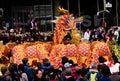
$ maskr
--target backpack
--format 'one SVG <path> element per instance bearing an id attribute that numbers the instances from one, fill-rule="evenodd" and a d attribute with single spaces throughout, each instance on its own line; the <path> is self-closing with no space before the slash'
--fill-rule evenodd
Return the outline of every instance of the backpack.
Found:
<path id="1" fill-rule="evenodd" d="M 90 75 L 90 79 L 88 80 L 93 81 L 97 81 L 97 73 L 91 73 Z"/>

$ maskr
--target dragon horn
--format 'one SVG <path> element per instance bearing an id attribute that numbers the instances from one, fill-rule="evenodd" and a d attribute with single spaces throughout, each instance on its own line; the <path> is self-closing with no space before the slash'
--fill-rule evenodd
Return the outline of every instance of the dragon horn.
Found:
<path id="1" fill-rule="evenodd" d="M 62 6 L 61 10 L 64 11 L 65 10 Z"/>
<path id="2" fill-rule="evenodd" d="M 61 10 L 61 7 L 60 6 L 57 8 L 58 12 L 62 11 Z"/>

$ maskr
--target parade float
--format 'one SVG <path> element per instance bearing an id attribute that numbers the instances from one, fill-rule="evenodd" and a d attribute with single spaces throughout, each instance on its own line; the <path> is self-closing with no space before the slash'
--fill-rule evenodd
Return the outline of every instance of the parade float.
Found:
<path id="1" fill-rule="evenodd" d="M 38 60 L 36 61 L 42 62 L 42 59 L 47 58 L 50 60 L 51 64 L 53 64 L 56 68 L 60 66 L 61 62 L 61 58 L 64 56 L 66 56 L 70 59 L 71 59 L 76 63 L 77 63 L 80 68 L 83 63 L 86 64 L 88 67 L 93 61 L 98 63 L 98 60 L 99 56 L 104 56 L 107 60 L 113 62 L 111 52 L 109 46 L 108 47 L 107 43 L 98 41 L 90 42 L 81 41 L 81 36 L 78 31 L 74 24 L 75 20 L 76 21 L 82 22 L 83 21 L 83 17 L 73 18 L 73 15 L 69 13 L 69 11 L 64 9 L 60 7 L 58 7 L 58 11 L 60 14 L 59 18 L 57 19 L 54 31 L 54 38 L 53 36 L 54 41 L 52 42 L 31 42 L 26 42 L 22 44 L 17 44 L 19 45 L 14 44 L 14 43 L 9 46 L 8 44 L 4 45 L 3 44 L 4 49 L 0 51 L 0 54 L 2 54 L 7 57 L 9 53 L 9 50 L 11 50 L 12 56 L 12 60 L 10 61 L 19 64 L 20 64 L 23 58 L 25 57 L 29 58 L 29 63 L 31 64 L 33 60 Z M 64 40 L 64 37 L 68 34 L 70 34 L 71 38 L 68 38 L 68 40 Z M 65 42 L 68 41 L 67 43 Z M 3 51 L 6 50 L 8 51 Z M 6 47 L 7 45 L 7 49 Z"/>
<path id="2" fill-rule="evenodd" d="M 91 43 L 85 42 L 80 42 L 80 43 L 76 45 L 77 44 L 55 44 L 55 46 L 53 42 L 39 42 L 35 43 L 35 42 L 31 44 L 27 42 L 22 44 L 16 45 L 12 48 L 11 55 L 12 53 L 11 61 L 9 62 L 13 62 L 18 64 L 22 63 L 22 59 L 25 57 L 29 58 L 29 63 L 31 64 L 33 60 L 36 60 L 42 63 L 42 59 L 47 58 L 50 60 L 51 64 L 53 64 L 56 68 L 60 66 L 61 64 L 61 58 L 64 56 L 68 57 L 68 58 L 73 60 L 73 61 L 79 65 L 79 68 L 83 63 L 86 64 L 88 66 L 93 62 L 97 62 L 98 64 L 98 60 L 99 56 L 103 56 L 104 57 L 109 61 L 113 61 L 112 58 L 112 56 L 108 45 L 106 44 L 108 43 L 97 41 L 95 41 Z M 6 52 L 1 50 L 0 54 L 1 54 L 0 56 L 3 57 L 3 56 L 7 58 L 7 60 L 10 53 L 10 51 L 8 51 Z M 10 48 L 5 49 L 7 50 Z M 5 47 L 5 45 L 2 46 Z M 4 54 L 5 52 L 5 56 Z"/>

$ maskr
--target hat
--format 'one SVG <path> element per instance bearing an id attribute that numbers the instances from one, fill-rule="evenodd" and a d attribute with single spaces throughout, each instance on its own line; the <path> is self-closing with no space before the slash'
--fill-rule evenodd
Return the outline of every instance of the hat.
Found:
<path id="1" fill-rule="evenodd" d="M 66 68 L 67 68 L 73 65 L 67 62 L 64 64 L 65 69 Z"/>

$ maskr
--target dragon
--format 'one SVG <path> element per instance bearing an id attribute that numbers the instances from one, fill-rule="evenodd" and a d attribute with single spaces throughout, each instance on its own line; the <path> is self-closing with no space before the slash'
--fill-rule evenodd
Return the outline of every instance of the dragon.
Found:
<path id="1" fill-rule="evenodd" d="M 78 31 L 77 28 L 76 28 L 74 23 L 76 22 L 74 21 L 79 21 L 79 22 L 83 21 L 83 17 L 81 17 L 74 19 L 73 14 L 70 14 L 69 11 L 63 8 L 60 7 L 60 5 L 57 9 L 57 10 L 60 14 L 59 18 L 57 20 L 54 31 L 54 44 L 62 44 L 63 42 L 64 37 L 68 34 L 67 31 L 70 31 L 70 34 L 72 38 L 72 43 L 75 43 L 74 39 L 78 42 L 76 43 L 80 43 L 77 41 L 80 41 L 80 39 L 76 40 L 76 37 L 74 36 L 79 36 L 77 38 L 80 38 L 80 35 L 78 35 Z"/>

